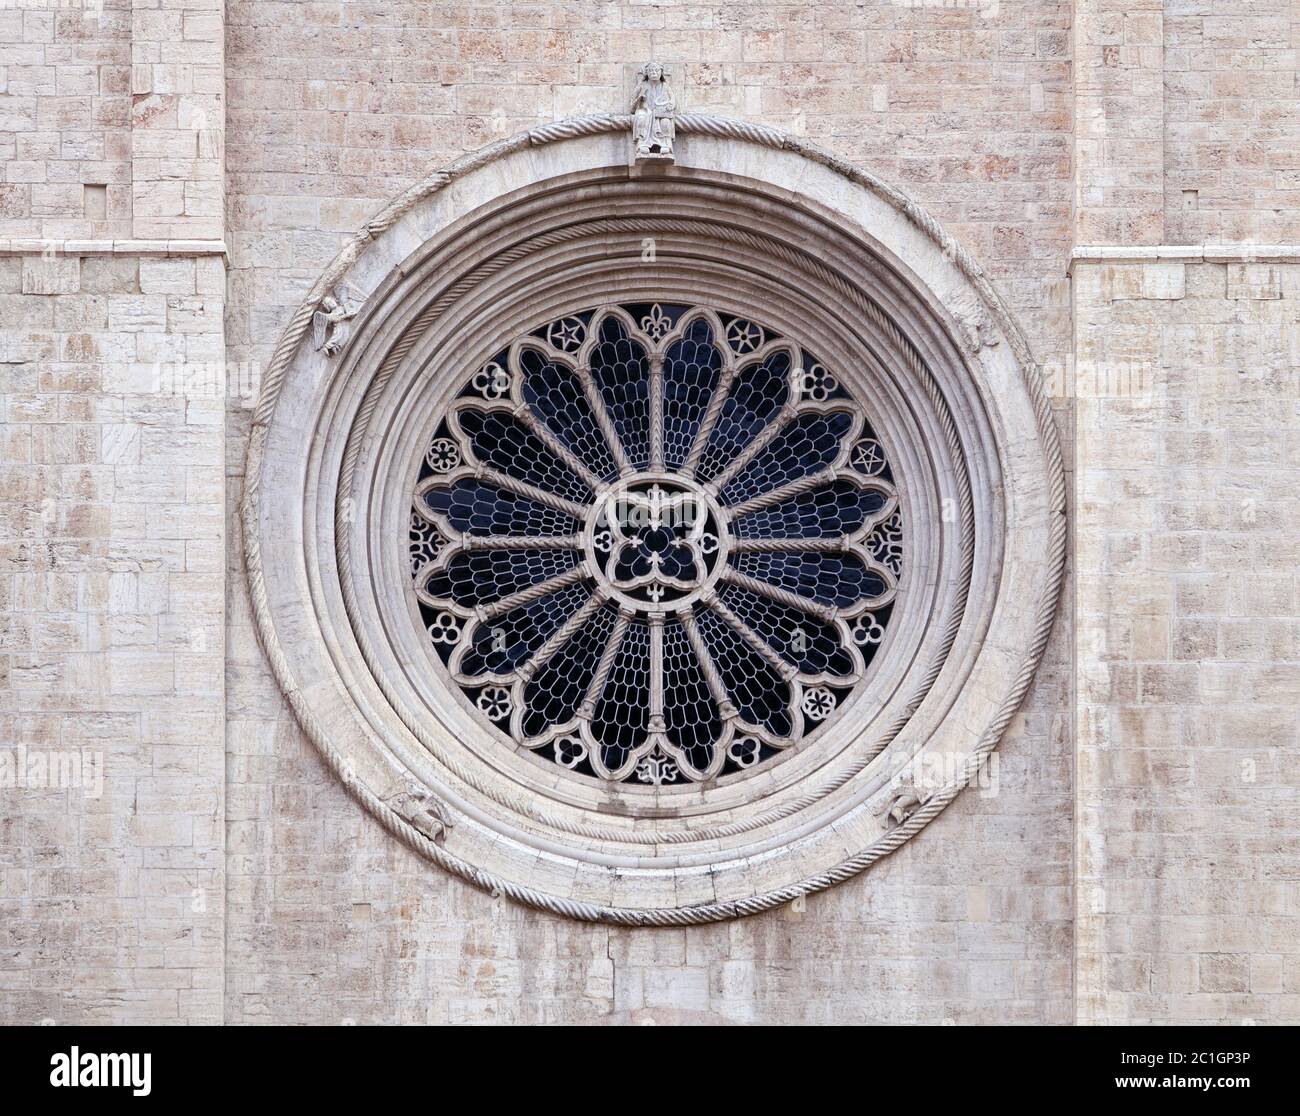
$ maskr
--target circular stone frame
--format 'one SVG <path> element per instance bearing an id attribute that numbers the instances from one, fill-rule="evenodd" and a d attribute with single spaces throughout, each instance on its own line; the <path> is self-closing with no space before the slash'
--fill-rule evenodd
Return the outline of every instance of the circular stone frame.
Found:
<path id="1" fill-rule="evenodd" d="M 609 114 L 539 127 L 462 159 L 405 192 L 344 247 L 292 318 L 267 367 L 251 430 L 241 515 L 254 621 L 272 670 L 300 726 L 352 792 L 388 830 L 430 859 L 483 889 L 565 916 L 628 925 L 683 925 L 755 913 L 844 880 L 898 847 L 937 815 L 981 767 L 1019 706 L 1044 651 L 1060 592 L 1066 539 L 1064 472 L 1052 411 L 1024 339 L 975 263 L 912 201 L 862 171 L 775 129 L 705 116 L 679 116 L 675 165 L 644 170 L 629 163 L 629 117 Z M 489 733 L 441 671 L 413 616 L 404 531 L 414 473 L 445 395 L 512 339 L 552 319 L 597 305 L 653 301 L 705 304 L 770 323 L 846 374 L 897 471 L 907 559 L 887 633 L 863 684 L 824 729 L 774 762 L 703 785 L 595 787 Z M 313 320 L 328 298 L 353 316 L 313 334 Z"/>

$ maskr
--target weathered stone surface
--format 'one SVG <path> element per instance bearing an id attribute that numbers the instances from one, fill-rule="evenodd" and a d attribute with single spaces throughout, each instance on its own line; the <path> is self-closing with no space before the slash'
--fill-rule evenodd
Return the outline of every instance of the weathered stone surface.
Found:
<path id="1" fill-rule="evenodd" d="M 1183 298 L 1107 299 L 1103 264 L 1080 260 L 1075 266 L 1075 314 L 1080 349 L 1100 372 L 1099 389 L 1077 397 L 1077 595 L 1076 982 L 1080 1022 L 1294 1022 L 1294 998 L 1279 976 L 1300 954 L 1300 920 L 1292 900 L 1295 872 L 1288 852 L 1298 821 L 1296 778 L 1297 715 L 1294 474 L 1300 426 L 1295 413 L 1297 292 L 1293 284 L 1299 264 L 1187 263 Z M 1143 374 L 1134 377 L 1123 338 L 1132 331 L 1150 337 L 1155 345 Z M 1139 287 L 1167 291 L 1166 263 L 1135 264 Z"/>
<path id="2" fill-rule="evenodd" d="M 1297 788 L 1296 387 L 1300 221 L 1295 13 L 1275 3 L 906 4 L 432 6 L 418 1 L 322 6 L 175 0 L 153 7 L 108 0 L 95 11 L 0 8 L 0 504 L 0 751 L 76 763 L 84 788 L 2 787 L 0 1022 L 693 1022 L 1297 1022 L 1300 950 L 1293 848 L 1300 822 Z M 483 895 L 394 842 L 356 803 L 295 727 L 253 634 L 236 517 L 252 402 L 277 335 L 343 240 L 430 168 L 529 126 L 624 104 L 636 69 L 653 54 L 671 66 L 682 111 L 715 111 L 789 129 L 907 189 L 976 257 L 1017 316 L 1051 384 L 1072 478 L 1073 571 L 1043 667 L 1000 748 L 997 787 L 968 794 L 868 875 L 757 918 L 686 929 L 622 931 L 549 917 Z M 1119 255 L 1067 269 L 1072 245 L 1113 246 Z M 114 254 L 110 244 L 134 239 L 190 245 Z"/>

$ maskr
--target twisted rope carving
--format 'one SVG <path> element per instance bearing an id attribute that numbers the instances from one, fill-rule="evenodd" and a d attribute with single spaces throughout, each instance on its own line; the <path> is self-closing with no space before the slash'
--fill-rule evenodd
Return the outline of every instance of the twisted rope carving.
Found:
<path id="1" fill-rule="evenodd" d="M 288 368 L 322 298 L 338 283 L 372 238 L 380 236 L 417 203 L 484 163 L 526 146 L 628 129 L 630 117 L 610 114 L 585 117 L 537 128 L 465 157 L 407 190 L 347 244 L 318 280 L 285 329 L 265 373 L 249 441 L 240 514 L 252 607 L 259 637 L 271 669 L 298 723 L 329 765 L 388 832 L 424 856 L 485 892 L 569 917 L 625 926 L 681 926 L 755 914 L 843 881 L 899 847 L 939 813 L 979 771 L 1021 703 L 1049 638 L 1063 572 L 1066 536 L 1065 485 L 1060 446 L 1050 405 L 1026 342 L 973 258 L 906 195 L 832 154 L 772 128 L 687 113 L 676 120 L 679 132 L 743 140 L 794 152 L 823 165 L 883 198 L 934 241 L 978 292 L 1013 349 L 1031 403 L 1047 464 L 1050 513 L 1047 571 L 1033 637 L 1011 687 L 968 759 L 960 776 L 936 792 L 912 814 L 860 852 L 820 874 L 746 900 L 678 908 L 624 909 L 566 900 L 500 879 L 446 852 L 355 777 L 350 759 L 335 747 L 294 680 L 270 615 L 258 530 L 259 493 L 268 424 L 273 417 Z M 879 307 L 862 306 L 875 325 L 899 339 L 909 363 L 923 364 Z M 968 584 L 974 549 L 963 545 L 964 582 Z M 963 597 L 947 629 L 955 636 L 965 604 Z M 956 430 L 949 415 L 942 420 L 946 439 L 956 443 Z M 969 505 L 969 477 L 958 478 L 963 505 Z M 939 395 L 937 385 L 924 378 L 931 399 Z M 357 421 L 364 428 L 374 403 Z M 914 708 L 895 722 L 901 730 Z M 968 533 L 964 514 L 962 538 Z"/>
<path id="2" fill-rule="evenodd" d="M 964 614 L 974 550 L 974 521 L 969 480 L 949 408 L 923 359 L 883 311 L 852 284 L 840 279 L 834 288 L 881 327 L 904 356 L 914 375 L 921 379 L 940 416 L 951 457 L 956 462 L 961 504 L 961 584 L 944 634 L 910 703 L 869 749 L 862 749 L 854 763 L 793 800 L 744 820 L 694 830 L 662 829 L 629 831 L 589 825 L 540 809 L 536 802 L 477 776 L 445 749 L 418 718 L 411 715 L 378 665 L 373 641 L 357 610 L 356 566 L 351 551 L 356 534 L 346 512 L 362 447 L 372 444 L 370 420 L 382 390 L 420 337 L 452 303 L 451 291 L 466 292 L 502 268 L 525 258 L 532 251 L 595 235 L 659 233 L 679 233 L 697 244 L 700 237 L 713 236 L 778 256 L 799 267 L 811 268 L 826 285 L 839 276 L 807 254 L 766 236 L 703 221 L 662 218 L 601 218 L 535 236 L 473 269 L 419 314 L 382 364 L 365 396 L 345 446 L 336 507 L 335 547 L 345 606 L 361 654 L 383 695 L 408 730 L 450 772 L 489 799 L 545 826 L 583 838 L 644 845 L 679 844 L 735 836 L 765 827 L 809 807 L 852 781 L 904 728 L 941 671 Z M 810 610 L 804 598 L 732 571 L 726 577 L 791 607 L 811 612 L 829 623 L 837 612 L 829 606 Z M 826 477 L 819 473 L 794 483 L 801 490 L 820 484 Z M 555 588 L 534 586 L 530 599 L 539 599 Z M 667 243 L 660 250 L 670 255 L 673 247 Z"/>
<path id="3" fill-rule="evenodd" d="M 579 565 L 555 577 L 546 579 L 490 604 L 478 606 L 477 611 L 483 619 L 490 620 L 516 608 L 535 602 L 563 587 L 576 583 L 584 579 L 586 575 L 585 570 Z"/>

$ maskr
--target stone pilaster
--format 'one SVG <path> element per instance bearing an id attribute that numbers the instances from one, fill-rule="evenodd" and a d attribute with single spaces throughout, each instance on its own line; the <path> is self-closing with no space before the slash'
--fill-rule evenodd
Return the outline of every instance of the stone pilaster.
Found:
<path id="1" fill-rule="evenodd" d="M 1300 248 L 1267 250 L 1171 248 L 1111 251 L 1073 264 L 1077 362 L 1076 859 L 1075 979 L 1079 1023 L 1276 1023 L 1293 1020 L 1300 937 L 1293 845 L 1300 819 L 1295 797 L 1300 668 L 1297 657 L 1295 469 L 1300 458 L 1300 425 L 1295 408 L 1297 355 L 1300 344 Z"/>
<path id="2" fill-rule="evenodd" d="M 0 661 L 0 816 L 6 854 L 0 921 L 25 943 L 15 966 L 0 960 L 0 1020 L 9 1023 L 213 1023 L 222 1020 L 224 929 L 225 305 L 222 197 L 223 43 L 219 4 L 106 0 L 106 4 L 0 12 L 0 39 L 51 64 L 9 73 L 8 122 L 30 159 L 0 191 L 0 242 L 0 501 L 8 528 L 0 545 L 0 607 L 5 615 Z"/>
<path id="3" fill-rule="evenodd" d="M 1164 237 L 1164 0 L 1076 0 L 1074 18 L 1074 132 L 1076 167 L 1075 244 L 1159 244 Z"/>

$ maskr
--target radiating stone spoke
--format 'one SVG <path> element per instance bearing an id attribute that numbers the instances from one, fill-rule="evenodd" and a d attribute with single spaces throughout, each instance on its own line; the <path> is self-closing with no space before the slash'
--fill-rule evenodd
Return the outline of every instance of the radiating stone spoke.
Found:
<path id="1" fill-rule="evenodd" d="M 711 482 L 711 486 L 715 491 L 722 492 L 731 481 L 773 440 L 796 415 L 797 407 L 791 403 L 786 403 L 771 419 L 755 437 Z"/>
<path id="2" fill-rule="evenodd" d="M 581 535 L 532 536 L 512 535 L 508 536 L 492 535 L 481 536 L 467 534 L 462 537 L 460 547 L 464 550 L 519 550 L 542 549 L 580 549 L 585 545 Z"/>
<path id="3" fill-rule="evenodd" d="M 732 552 L 780 552 L 784 553 L 835 552 L 843 550 L 847 544 L 847 540 L 842 536 L 830 536 L 811 538 L 743 538 L 733 539 L 730 544 Z"/>
<path id="4" fill-rule="evenodd" d="M 650 365 L 648 390 L 649 398 L 649 456 L 651 471 L 661 471 L 664 465 L 664 392 L 663 355 L 659 353 L 652 353 L 649 359 Z"/>
<path id="5" fill-rule="evenodd" d="M 652 734 L 664 734 L 667 730 L 664 708 L 664 617 L 659 614 L 652 614 L 649 618 L 650 650 L 650 660 L 649 729 Z"/>
<path id="6" fill-rule="evenodd" d="M 504 597 L 495 602 L 479 606 L 479 612 L 482 618 L 488 620 L 504 614 L 516 608 L 540 599 L 560 589 L 588 578 L 592 575 L 583 563 L 570 569 Z"/>

